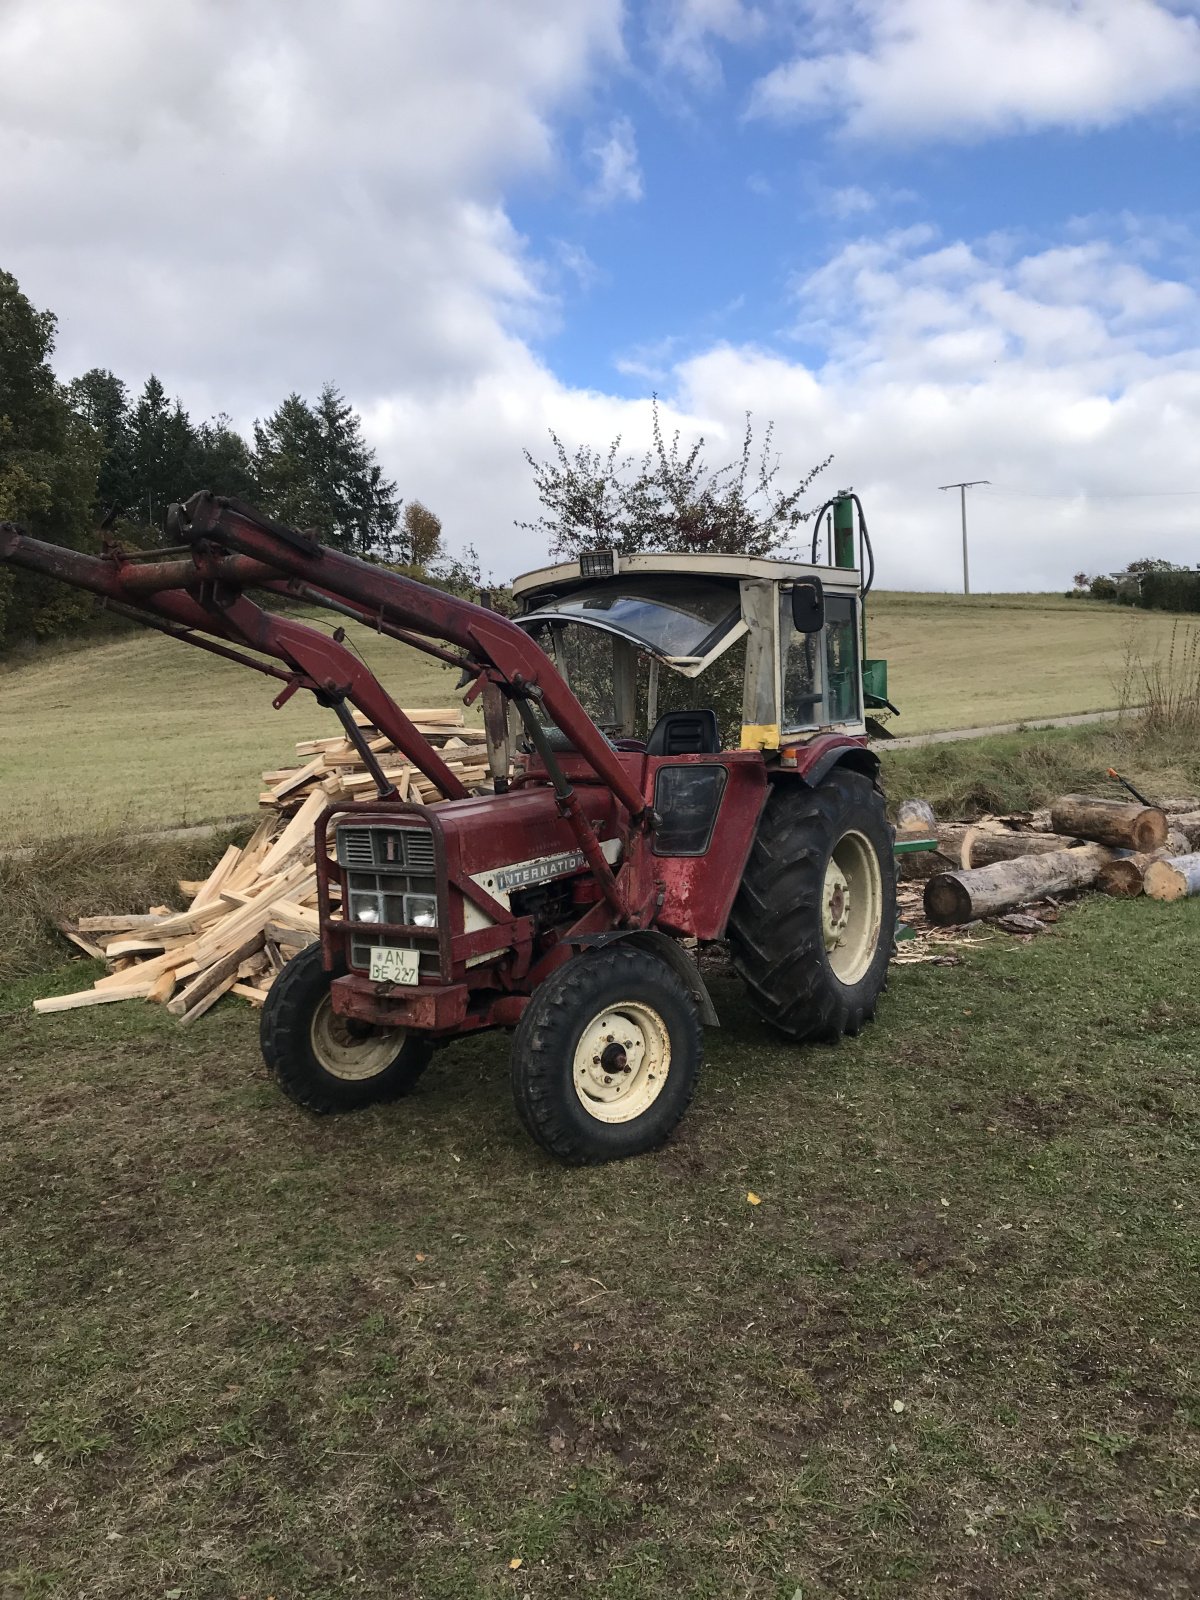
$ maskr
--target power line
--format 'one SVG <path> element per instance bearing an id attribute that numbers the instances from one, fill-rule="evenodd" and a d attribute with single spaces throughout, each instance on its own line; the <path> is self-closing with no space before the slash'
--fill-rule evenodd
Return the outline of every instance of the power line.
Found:
<path id="1" fill-rule="evenodd" d="M 1095 500 L 1200 497 L 1200 490 L 1156 491 L 1095 491 L 1084 489 L 1051 493 L 1017 490 L 992 485 L 994 497 L 1014 497 L 1050 500 L 1065 500 L 1080 499 Z"/>

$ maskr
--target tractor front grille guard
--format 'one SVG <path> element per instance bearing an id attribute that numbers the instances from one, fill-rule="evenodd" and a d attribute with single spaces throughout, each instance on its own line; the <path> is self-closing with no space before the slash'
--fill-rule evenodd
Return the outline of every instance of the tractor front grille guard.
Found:
<path id="1" fill-rule="evenodd" d="M 531 967 L 536 929 L 532 917 L 517 915 L 449 861 L 444 830 L 435 811 L 418 805 L 351 802 L 327 808 L 315 825 L 315 853 L 321 934 L 326 965 L 363 973 L 362 952 L 377 944 L 420 951 L 420 985 L 470 984 L 472 988 L 515 988 Z M 354 878 L 368 873 L 377 879 L 419 878 L 428 888 L 378 891 L 385 910 L 415 893 L 433 897 L 437 903 L 436 929 L 409 922 L 365 921 L 353 916 Z M 419 833 L 429 837 L 431 849 L 416 861 L 404 845 L 388 860 L 388 838 Z M 371 835 L 371 867 L 352 841 L 337 849 L 340 834 Z M 464 910 L 469 902 L 478 909 L 485 925 L 467 931 Z M 336 880 L 342 902 L 335 913 L 330 889 Z"/>

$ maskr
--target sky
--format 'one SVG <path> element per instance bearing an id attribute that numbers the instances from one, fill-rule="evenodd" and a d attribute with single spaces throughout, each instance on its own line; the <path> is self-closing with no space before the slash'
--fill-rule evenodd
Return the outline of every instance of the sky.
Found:
<path id="1" fill-rule="evenodd" d="M 330 379 L 354 402 L 387 473 L 441 515 L 451 547 L 476 546 L 485 571 L 500 580 L 546 559 L 545 543 L 515 525 L 538 510 L 524 450 L 546 456 L 552 427 L 568 445 L 646 444 L 652 393 L 687 439 L 701 434 L 715 463 L 738 453 L 746 413 L 773 430 L 784 482 L 832 455 L 813 499 L 853 485 L 867 507 L 883 588 L 956 589 L 963 578 L 956 479 L 989 479 L 969 497 L 973 590 L 1068 589 L 1076 572 L 1109 571 L 1145 554 L 1200 565 L 1200 0 L 397 0 L 0 0 L 0 265 L 59 320 L 56 366 L 64 378 L 104 365 L 136 389 L 153 370 L 197 419 L 225 411 L 246 430 L 293 389 L 311 397 Z"/>

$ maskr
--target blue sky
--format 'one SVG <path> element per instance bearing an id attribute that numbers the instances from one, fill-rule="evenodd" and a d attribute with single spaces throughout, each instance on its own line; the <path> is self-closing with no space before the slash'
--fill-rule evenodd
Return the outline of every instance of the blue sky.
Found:
<path id="1" fill-rule="evenodd" d="M 0 14 L 0 55 L 11 67 L 0 112 L 0 262 L 60 318 L 59 369 L 107 365 L 136 387 L 153 368 L 196 415 L 227 410 L 246 427 L 288 393 L 336 380 L 356 405 L 389 473 L 442 514 L 452 544 L 474 543 L 498 577 L 544 559 L 536 538 L 513 527 L 534 509 L 523 448 L 542 449 L 551 426 L 570 444 L 645 441 L 652 390 L 685 436 L 703 432 L 715 456 L 736 450 L 745 410 L 774 423 L 785 477 L 833 453 L 823 489 L 854 483 L 869 504 L 887 586 L 949 588 L 956 584 L 957 509 L 936 486 L 961 477 L 992 479 L 972 502 L 975 586 L 1064 588 L 1075 571 L 1112 568 L 1141 553 L 1200 562 L 1200 183 L 1200 0 L 451 0 L 401 7 L 388 0 L 248 0 L 234 8 L 211 0 L 109 0 L 102 13 L 69 0 L 11 0 Z M 94 83 L 106 83 L 105 116 L 94 115 Z"/>

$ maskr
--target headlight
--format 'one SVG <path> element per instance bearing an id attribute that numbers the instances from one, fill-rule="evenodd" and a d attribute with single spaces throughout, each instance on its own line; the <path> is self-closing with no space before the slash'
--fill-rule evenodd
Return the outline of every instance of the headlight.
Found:
<path id="1" fill-rule="evenodd" d="M 437 897 L 412 894 L 405 894 L 404 899 L 404 918 L 406 924 L 423 928 L 437 928 Z"/>
<path id="2" fill-rule="evenodd" d="M 366 923 L 377 923 L 381 920 L 378 908 L 374 900 L 351 898 L 351 920 Z"/>

